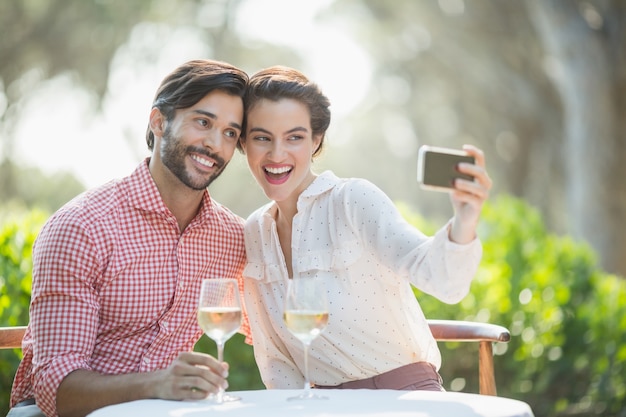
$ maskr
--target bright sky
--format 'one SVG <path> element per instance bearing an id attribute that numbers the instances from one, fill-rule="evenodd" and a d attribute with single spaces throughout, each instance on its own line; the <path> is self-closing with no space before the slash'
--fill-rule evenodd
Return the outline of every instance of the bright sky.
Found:
<path id="1" fill-rule="evenodd" d="M 89 188 L 113 179 L 128 175 L 148 152 L 144 138 L 152 98 L 162 78 L 179 64 L 189 59 L 207 56 L 209 52 L 192 29 L 183 29 L 163 37 L 162 27 L 146 24 L 136 28 L 130 40 L 118 53 L 113 61 L 108 93 L 102 106 L 102 113 L 94 114 L 95 98 L 76 88 L 70 76 L 62 76 L 48 82 L 24 101 L 22 115 L 16 134 L 16 160 L 29 166 L 36 166 L 47 172 L 70 170 Z M 333 124 L 356 105 L 362 99 L 370 80 L 370 66 L 366 56 L 339 28 L 318 25 L 313 19 L 318 10 L 330 4 L 333 0 L 320 0 L 313 2 L 295 2 L 291 0 L 248 0 L 243 3 L 237 18 L 237 29 L 244 37 L 297 47 L 308 62 L 305 73 L 321 86 L 333 104 Z M 150 45 L 148 39 L 168 39 L 160 44 L 156 62 L 142 63 L 134 59 L 136 51 Z"/>

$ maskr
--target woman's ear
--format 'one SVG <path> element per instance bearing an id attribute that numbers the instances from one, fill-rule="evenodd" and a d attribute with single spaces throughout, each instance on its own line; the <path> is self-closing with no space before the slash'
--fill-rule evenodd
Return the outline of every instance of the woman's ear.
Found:
<path id="1" fill-rule="evenodd" d="M 149 125 L 151 130 L 155 136 L 162 137 L 165 129 L 165 117 L 157 107 L 153 107 L 150 113 L 149 121 Z"/>
<path id="2" fill-rule="evenodd" d="M 317 134 L 313 136 L 313 151 L 312 156 L 316 155 L 318 152 L 322 142 L 322 138 L 324 137 L 324 134 Z"/>

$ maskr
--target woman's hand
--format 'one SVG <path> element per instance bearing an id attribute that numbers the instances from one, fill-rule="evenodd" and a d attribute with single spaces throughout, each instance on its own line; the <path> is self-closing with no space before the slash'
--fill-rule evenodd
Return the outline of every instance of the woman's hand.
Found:
<path id="1" fill-rule="evenodd" d="M 461 163 L 458 167 L 459 172 L 470 175 L 474 177 L 474 181 L 470 181 L 462 179 L 455 179 L 454 189 L 450 194 L 450 196 L 454 211 L 454 217 L 449 234 L 450 239 L 457 243 L 463 244 L 471 242 L 476 236 L 476 230 L 484 201 L 488 198 L 490 190 L 492 186 L 492 182 L 486 170 L 484 153 L 476 147 L 471 145 L 464 145 L 463 148 L 467 153 L 475 158 L 475 164 Z"/>

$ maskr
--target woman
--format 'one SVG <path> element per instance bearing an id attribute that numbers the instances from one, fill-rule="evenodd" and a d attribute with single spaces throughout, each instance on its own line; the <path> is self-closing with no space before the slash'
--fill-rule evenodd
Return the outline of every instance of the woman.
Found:
<path id="1" fill-rule="evenodd" d="M 273 67 L 260 71 L 251 78 L 244 102 L 247 119 L 240 145 L 253 175 L 271 202 L 252 213 L 245 224 L 245 236 L 248 261 L 245 271 L 245 298 L 253 335 L 255 356 L 263 381 L 268 388 L 302 388 L 304 361 L 302 343 L 289 332 L 282 321 L 283 303 L 289 279 L 314 275 L 324 277 L 330 304 L 328 326 L 309 348 L 309 378 L 316 387 L 444 390 L 438 371 L 442 359 L 410 284 L 448 303 L 458 302 L 466 295 L 481 258 L 482 248 L 475 232 L 481 209 L 492 183 L 485 169 L 483 152 L 472 146 L 464 146 L 465 151 L 475 157 L 476 165 L 459 164 L 458 171 L 474 176 L 475 181 L 456 180 L 451 196 L 455 216 L 432 237 L 428 237 L 406 222 L 386 195 L 370 182 L 360 179 L 340 179 L 328 170 L 318 176 L 312 169 L 312 161 L 322 150 L 325 134 L 330 122 L 329 102 L 317 86 L 296 70 L 284 67 Z"/>

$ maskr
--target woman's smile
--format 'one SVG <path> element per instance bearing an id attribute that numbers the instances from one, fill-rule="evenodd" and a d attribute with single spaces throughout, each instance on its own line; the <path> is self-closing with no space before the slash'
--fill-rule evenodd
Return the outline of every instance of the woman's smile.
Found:
<path id="1" fill-rule="evenodd" d="M 263 167 L 265 172 L 265 176 L 267 181 L 272 184 L 278 185 L 283 183 L 287 181 L 293 169 L 293 165 L 267 165 Z"/>

